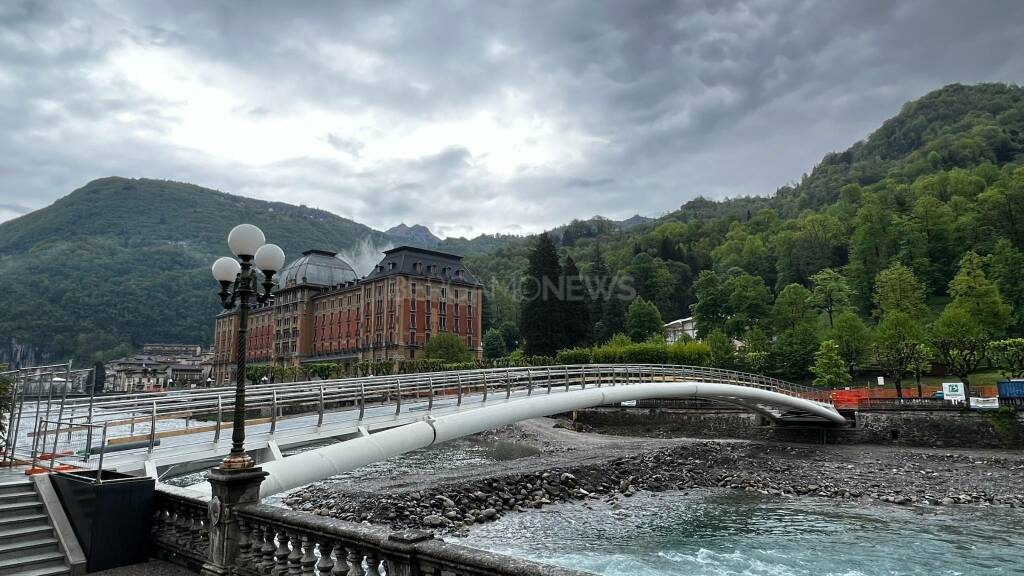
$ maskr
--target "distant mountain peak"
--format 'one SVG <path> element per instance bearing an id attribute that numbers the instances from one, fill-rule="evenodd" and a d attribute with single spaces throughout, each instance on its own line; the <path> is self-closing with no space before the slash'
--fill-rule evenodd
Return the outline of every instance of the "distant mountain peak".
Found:
<path id="1" fill-rule="evenodd" d="M 436 236 L 426 227 L 422 225 L 416 224 L 409 226 L 403 222 L 385 231 L 387 235 L 399 243 L 410 244 L 423 247 L 436 247 L 442 240 Z"/>

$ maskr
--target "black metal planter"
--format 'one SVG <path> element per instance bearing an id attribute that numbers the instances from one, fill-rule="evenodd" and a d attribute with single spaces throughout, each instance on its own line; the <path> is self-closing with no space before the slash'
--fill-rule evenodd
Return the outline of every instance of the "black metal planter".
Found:
<path id="1" fill-rule="evenodd" d="M 150 550 L 150 539 L 155 481 L 148 477 L 139 477 L 106 470 L 86 470 L 52 475 L 53 485 L 87 559 L 87 573 L 148 561 Z"/>

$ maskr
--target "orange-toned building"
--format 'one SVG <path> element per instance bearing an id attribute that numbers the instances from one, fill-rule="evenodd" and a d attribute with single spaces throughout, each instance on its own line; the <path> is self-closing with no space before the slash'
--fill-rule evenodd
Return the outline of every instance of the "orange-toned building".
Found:
<path id="1" fill-rule="evenodd" d="M 273 303 L 252 308 L 249 319 L 247 350 L 249 364 L 292 365 L 320 362 L 351 363 L 363 360 L 388 360 L 417 359 L 430 336 L 449 331 L 459 336 L 478 357 L 482 354 L 481 337 L 482 285 L 464 265 L 460 256 L 403 245 L 384 252 L 384 258 L 364 278 L 358 278 L 353 268 L 332 252 L 311 249 L 281 270 Z M 238 315 L 236 309 L 219 314 L 215 322 L 213 377 L 219 385 L 233 380 Z"/>

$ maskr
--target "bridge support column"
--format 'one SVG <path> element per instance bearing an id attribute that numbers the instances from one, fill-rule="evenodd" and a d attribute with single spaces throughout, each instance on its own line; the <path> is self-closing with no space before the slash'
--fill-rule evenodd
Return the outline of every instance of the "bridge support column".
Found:
<path id="1" fill-rule="evenodd" d="M 222 470 L 218 467 L 211 470 L 208 476 L 208 480 L 211 486 L 211 498 L 208 509 L 209 550 L 207 560 L 201 571 L 201 576 L 227 576 L 233 574 L 237 555 L 240 536 L 238 520 L 235 514 L 235 508 L 239 505 L 259 502 L 260 485 L 268 474 L 258 467 L 232 471 Z"/>

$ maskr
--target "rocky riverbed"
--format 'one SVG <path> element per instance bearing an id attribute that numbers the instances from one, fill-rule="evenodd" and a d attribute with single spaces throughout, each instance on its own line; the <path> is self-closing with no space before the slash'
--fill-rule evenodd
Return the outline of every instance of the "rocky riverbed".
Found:
<path id="1" fill-rule="evenodd" d="M 537 455 L 494 466 L 421 477 L 383 478 L 357 486 L 342 482 L 311 485 L 287 495 L 282 503 L 293 508 L 331 517 L 388 525 L 395 529 L 427 528 L 442 532 L 463 533 L 475 525 L 489 522 L 508 514 L 568 501 L 600 502 L 613 507 L 640 492 L 686 491 L 699 488 L 738 490 L 779 497 L 808 496 L 889 505 L 951 506 L 966 505 L 1024 507 L 1024 454 L 989 451 L 949 451 L 857 445 L 851 446 L 791 445 L 740 441 L 645 440 L 613 437 L 555 429 L 551 420 L 544 419 L 501 430 L 494 436 L 536 449 Z"/>

